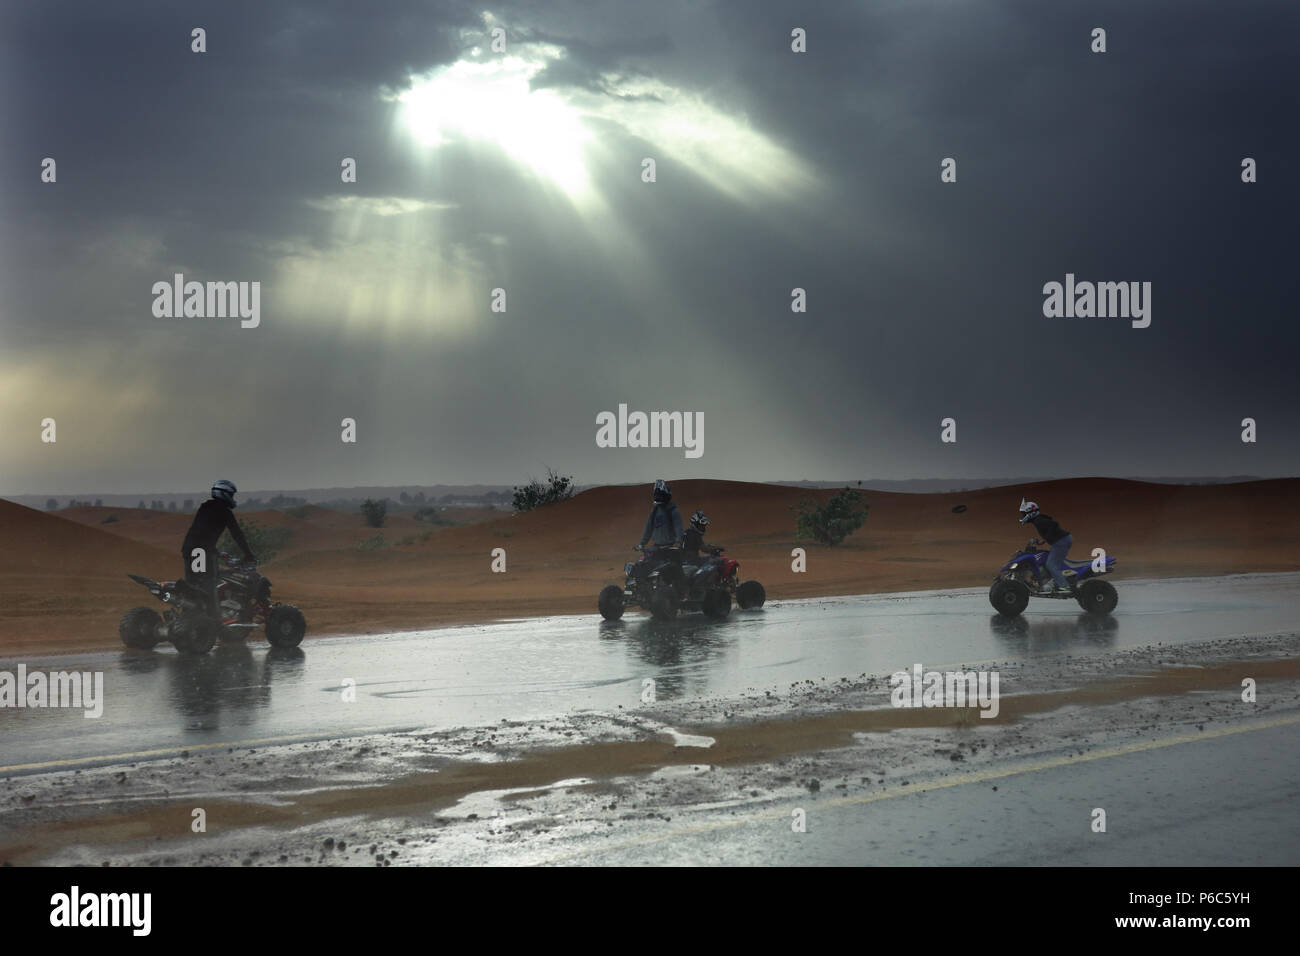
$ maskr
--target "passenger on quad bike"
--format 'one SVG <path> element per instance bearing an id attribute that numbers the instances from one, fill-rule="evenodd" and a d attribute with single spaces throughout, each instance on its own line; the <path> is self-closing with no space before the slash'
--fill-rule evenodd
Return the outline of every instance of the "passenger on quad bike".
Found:
<path id="1" fill-rule="evenodd" d="M 681 515 L 672 499 L 671 491 L 665 480 L 657 479 L 653 489 L 653 507 L 647 519 L 641 540 L 634 550 L 644 550 L 648 542 L 653 541 L 654 547 L 647 555 L 647 560 L 638 564 L 637 571 L 638 575 L 648 572 L 661 554 L 669 549 L 680 549 L 683 538 L 683 532 Z M 662 554 L 666 559 L 670 555 Z"/>
<path id="2" fill-rule="evenodd" d="M 1050 516 L 1041 512 L 1037 503 L 1022 498 L 1020 509 L 1020 524 L 1031 523 L 1043 540 L 1051 548 L 1046 563 L 1046 568 L 1051 575 L 1057 591 L 1070 591 L 1071 587 L 1064 574 L 1064 563 L 1072 544 L 1072 535 L 1066 531 Z"/>
<path id="3" fill-rule="evenodd" d="M 683 562 L 700 566 L 714 562 L 718 551 L 723 549 L 718 545 L 705 545 L 703 538 L 710 521 L 702 510 L 697 510 L 691 517 L 683 539 Z"/>
<path id="4" fill-rule="evenodd" d="M 214 483 L 211 490 L 211 498 L 200 505 L 183 542 L 182 551 L 185 581 L 203 592 L 208 597 L 211 614 L 219 617 L 217 598 L 218 570 L 216 545 L 223 531 L 229 530 L 236 544 L 242 549 L 246 565 L 256 565 L 255 558 L 234 515 L 236 487 L 231 481 L 222 479 Z M 196 557 L 193 552 L 199 548 L 204 552 L 203 571 L 195 570 Z"/>

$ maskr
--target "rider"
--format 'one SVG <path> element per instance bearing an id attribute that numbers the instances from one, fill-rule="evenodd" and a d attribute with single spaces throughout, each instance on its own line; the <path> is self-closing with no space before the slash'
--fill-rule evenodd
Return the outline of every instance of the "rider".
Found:
<path id="1" fill-rule="evenodd" d="M 213 613 L 217 612 L 216 588 L 217 582 L 217 562 L 216 545 L 223 531 L 229 530 L 237 545 L 242 549 L 246 563 L 255 564 L 255 558 L 234 515 L 236 487 L 231 481 L 222 479 L 215 482 L 211 490 L 211 497 L 199 506 L 182 545 L 182 554 L 187 582 L 202 589 L 209 599 Z M 204 553 L 204 571 L 194 570 L 194 549 L 201 549 Z"/>
<path id="2" fill-rule="evenodd" d="M 701 564 L 708 560 L 718 546 L 705 545 L 703 539 L 704 535 L 709 524 L 709 520 L 702 510 L 697 510 L 689 520 L 689 526 L 685 532 L 683 542 L 684 557 L 688 563 Z M 707 552 L 702 559 L 701 552 Z"/>
<path id="3" fill-rule="evenodd" d="M 640 543 L 635 547 L 641 551 L 653 537 L 654 546 L 646 561 L 639 563 L 638 572 L 643 573 L 647 571 L 660 550 L 670 548 L 680 548 L 683 536 L 681 515 L 672 499 L 671 489 L 663 479 L 657 479 L 653 489 L 653 506 L 646 523 Z"/>
<path id="4" fill-rule="evenodd" d="M 1046 562 L 1046 566 L 1053 579 L 1057 590 L 1069 590 L 1070 586 L 1063 572 L 1063 565 L 1072 543 L 1072 535 L 1066 531 L 1049 515 L 1042 513 L 1037 503 L 1022 498 L 1020 509 L 1020 524 L 1031 523 L 1051 550 Z"/>

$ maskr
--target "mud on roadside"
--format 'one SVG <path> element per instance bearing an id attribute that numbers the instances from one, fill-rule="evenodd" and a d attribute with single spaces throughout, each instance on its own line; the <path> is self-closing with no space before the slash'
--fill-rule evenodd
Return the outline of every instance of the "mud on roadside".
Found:
<path id="1" fill-rule="evenodd" d="M 1021 765 L 1231 725 L 1300 715 L 1300 633 L 1173 646 L 1157 645 L 1095 656 L 980 663 L 981 670 L 998 670 L 1002 695 L 997 718 L 981 718 L 974 709 L 893 708 L 887 674 L 801 682 L 730 697 L 678 699 L 610 713 L 584 713 L 448 731 L 399 733 L 253 749 L 210 751 L 146 763 L 9 777 L 0 782 L 0 859 L 10 864 L 168 865 L 363 865 L 560 862 L 581 858 L 583 848 L 607 839 L 657 839 L 691 822 L 754 812 L 787 815 L 791 805 L 949 784 L 973 773 L 1012 774 Z M 1256 702 L 1242 701 L 1245 677 L 1258 683 Z M 195 833 L 196 810 L 201 810 L 206 829 Z"/>

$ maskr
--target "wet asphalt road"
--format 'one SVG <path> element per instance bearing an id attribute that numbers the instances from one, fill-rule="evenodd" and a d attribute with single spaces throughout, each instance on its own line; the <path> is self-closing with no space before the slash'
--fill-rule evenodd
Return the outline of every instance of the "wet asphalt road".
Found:
<path id="1" fill-rule="evenodd" d="M 1071 763 L 1030 764 L 1019 774 L 1003 768 L 927 789 L 926 783 L 862 799 L 807 796 L 783 808 L 715 818 L 632 840 L 585 840 L 581 849 L 551 857 L 534 852 L 517 854 L 527 862 L 603 865 L 1060 866 L 1295 866 L 1300 863 L 1300 817 L 1293 802 L 1300 785 L 1300 737 L 1294 721 L 1281 726 L 1241 727 L 1220 736 Z M 1105 810 L 1105 832 L 1093 831 L 1094 810 Z M 804 832 L 794 832 L 793 811 L 803 810 Z M 509 851 L 499 851 L 494 863 L 516 863 Z"/>
<path id="2" fill-rule="evenodd" d="M 385 729 L 443 728 L 637 706 L 648 677 L 660 699 L 786 686 L 800 680 L 889 673 L 919 663 L 933 667 L 1061 654 L 1088 655 L 1124 647 L 1293 630 L 1300 617 L 1300 574 L 1147 582 L 1116 581 L 1121 601 L 1113 618 L 1092 619 L 1071 602 L 1034 600 L 1023 618 L 1009 623 L 993 614 L 983 589 L 779 602 L 714 623 L 694 614 L 662 625 L 636 613 L 610 624 L 591 614 L 380 636 L 310 639 L 296 652 L 280 655 L 263 642 L 220 647 L 205 658 L 183 658 L 170 648 L 0 661 L 0 671 L 18 668 L 104 671 L 104 716 L 87 720 L 79 710 L 0 709 L 0 773 L 15 773 L 101 760 L 128 761 L 190 749 L 284 739 L 342 736 Z M 355 701 L 344 700 L 349 680 L 355 684 Z"/>

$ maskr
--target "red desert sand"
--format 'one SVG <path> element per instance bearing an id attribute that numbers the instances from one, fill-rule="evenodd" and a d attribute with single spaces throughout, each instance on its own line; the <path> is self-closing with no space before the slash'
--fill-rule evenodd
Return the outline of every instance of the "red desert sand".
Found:
<path id="1" fill-rule="evenodd" d="M 710 535 L 740 562 L 740 578 L 758 578 L 771 599 L 986 586 L 1011 552 L 1031 536 L 1016 520 L 1021 496 L 1032 497 L 1074 534 L 1073 558 L 1082 559 L 1101 546 L 1118 559 L 1116 580 L 1299 570 L 1297 478 L 1205 486 L 1164 485 L 1103 478 L 1086 478 L 940 494 L 862 492 L 870 510 L 863 527 L 833 549 L 795 538 L 795 508 L 802 497 L 828 498 L 834 491 L 702 479 L 672 482 L 676 501 L 684 516 L 701 507 L 711 518 Z M 588 614 L 597 625 L 596 596 L 604 584 L 619 583 L 651 504 L 648 486 L 599 487 L 530 513 L 460 512 L 473 523 L 441 528 L 393 514 L 381 532 L 363 525 L 360 516 L 318 507 L 237 514 L 244 520 L 292 528 L 292 539 L 262 570 L 273 581 L 275 598 L 298 605 L 308 618 L 308 635 L 393 631 L 550 614 Z M 179 547 L 191 516 L 134 509 L 81 507 L 47 514 L 0 499 L 0 655 L 116 648 L 118 620 L 129 607 L 158 603 L 125 573 L 173 580 L 181 570 Z M 807 549 L 807 572 L 793 572 L 791 550 Z M 506 550 L 506 572 L 492 573 L 492 551 Z M 379 533 L 383 547 L 361 549 Z"/>

